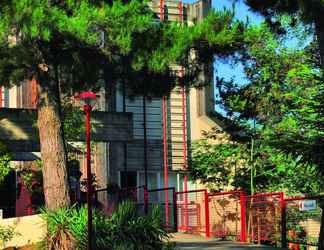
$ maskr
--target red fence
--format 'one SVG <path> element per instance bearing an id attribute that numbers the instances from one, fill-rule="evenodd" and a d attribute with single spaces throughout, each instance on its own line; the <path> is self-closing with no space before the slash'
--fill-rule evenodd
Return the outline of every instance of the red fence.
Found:
<path id="1" fill-rule="evenodd" d="M 316 246 L 320 229 L 320 222 L 321 210 L 319 206 L 320 201 L 324 196 L 308 197 L 299 197 L 285 198 L 283 192 L 271 193 L 261 193 L 251 196 L 247 196 L 241 191 L 236 191 L 216 193 L 208 193 L 206 189 L 181 192 L 175 192 L 175 188 L 148 190 L 144 187 L 139 187 L 132 189 L 124 190 L 120 196 L 117 196 L 117 201 L 126 199 L 130 199 L 137 203 L 139 211 L 145 212 L 145 206 L 150 210 L 157 205 L 161 208 L 161 218 L 166 228 L 189 233 L 203 234 L 207 237 L 212 237 L 235 240 L 243 242 L 249 241 L 251 243 L 277 245 L 291 249 L 303 249 L 302 246 Z M 110 202 L 110 207 L 115 203 Z"/>
<path id="2" fill-rule="evenodd" d="M 284 205 L 284 193 L 261 193 L 252 196 L 248 196 L 246 200 L 246 205 L 248 222 L 247 226 L 248 230 L 248 237 L 250 242 L 259 244 L 264 243 L 275 244 L 281 241 L 281 233 L 282 221 L 283 217 L 282 216 Z"/>
<path id="3" fill-rule="evenodd" d="M 198 233 L 204 233 L 208 237 L 210 236 L 209 219 L 209 212 L 208 195 L 207 190 L 203 189 L 204 190 L 195 190 L 183 192 L 178 192 L 176 193 L 178 225 L 178 230 L 185 232 Z"/>
<path id="4" fill-rule="evenodd" d="M 233 192 L 211 193 L 209 195 L 209 203 L 210 225 L 211 236 L 224 239 L 226 238 L 230 238 L 244 242 L 246 239 L 246 217 L 244 216 L 245 212 L 245 194 L 241 191 L 231 191 Z"/>

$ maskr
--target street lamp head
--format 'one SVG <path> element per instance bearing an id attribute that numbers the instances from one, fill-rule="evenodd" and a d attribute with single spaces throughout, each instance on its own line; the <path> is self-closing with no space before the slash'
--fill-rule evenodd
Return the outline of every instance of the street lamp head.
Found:
<path id="1" fill-rule="evenodd" d="M 83 92 L 79 94 L 78 97 L 80 99 L 81 103 L 82 103 L 87 106 L 93 107 L 96 104 L 97 96 L 95 93 L 91 92 Z"/>

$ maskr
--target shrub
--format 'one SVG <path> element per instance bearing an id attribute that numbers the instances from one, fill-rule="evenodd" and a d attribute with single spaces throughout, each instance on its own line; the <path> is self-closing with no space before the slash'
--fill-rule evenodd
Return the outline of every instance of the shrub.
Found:
<path id="1" fill-rule="evenodd" d="M 9 241 L 16 235 L 14 231 L 14 228 L 10 226 L 5 226 L 7 227 L 1 226 L 0 227 L 0 245 L 2 248 L 6 246 L 4 245 Z"/>
<path id="2" fill-rule="evenodd" d="M 12 157 L 10 153 L 8 151 L 5 145 L 0 140 L 0 184 L 4 181 L 6 177 L 10 172 L 12 168 L 11 169 L 10 162 Z"/>
<path id="3" fill-rule="evenodd" d="M 130 202 L 122 202 L 117 209 L 109 218 L 98 211 L 94 210 L 93 223 L 94 236 L 93 243 L 93 249 L 98 250 L 110 249 L 115 250 L 167 250 L 174 249 L 174 245 L 167 243 L 168 235 L 166 231 L 162 226 L 160 219 L 160 213 L 158 207 L 155 207 L 150 215 L 146 216 L 140 216 L 137 212 L 135 205 Z M 45 245 L 47 249 L 77 249 L 81 250 L 86 249 L 87 243 L 87 210 L 84 206 L 78 209 L 74 207 L 61 209 L 54 211 L 49 211 L 43 210 L 42 214 L 47 223 L 48 231 L 45 241 Z"/>
<path id="4" fill-rule="evenodd" d="M 78 217 L 79 211 L 75 209 L 71 208 L 72 209 L 66 208 L 61 208 L 55 211 L 47 210 L 42 210 L 41 214 L 43 218 L 47 224 L 47 232 L 46 236 L 44 240 L 44 246 L 43 244 L 44 249 L 53 250 L 57 249 L 64 250 L 69 250 L 77 248 L 77 244 L 78 240 L 75 236 L 73 230 L 72 230 L 76 225 L 71 226 Z"/>

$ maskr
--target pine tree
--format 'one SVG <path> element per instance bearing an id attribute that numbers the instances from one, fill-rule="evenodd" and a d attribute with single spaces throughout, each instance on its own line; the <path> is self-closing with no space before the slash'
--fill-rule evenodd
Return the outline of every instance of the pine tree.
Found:
<path id="1" fill-rule="evenodd" d="M 25 0 L 1 0 L 0 5 L 0 84 L 5 85 L 17 84 L 27 78 L 37 80 L 38 86 L 37 124 L 39 129 L 43 169 L 44 189 L 47 208 L 54 209 L 69 205 L 66 159 L 60 112 L 60 97 L 62 93 L 74 93 L 81 90 L 97 89 L 100 78 L 113 85 L 123 80 L 134 94 L 143 94 L 162 95 L 167 93 L 176 82 L 177 75 L 169 65 L 175 64 L 185 65 L 186 79 L 189 84 L 196 80 L 202 63 L 211 63 L 214 55 L 227 56 L 241 48 L 243 25 L 234 21 L 231 12 L 212 12 L 201 24 L 191 27 L 182 27 L 177 24 L 157 23 L 145 2 L 139 0 L 125 1 L 95 1 L 79 0 L 57 1 L 37 0 L 33 1 Z M 193 58 L 189 56 L 194 48 L 198 57 Z"/>
<path id="2" fill-rule="evenodd" d="M 247 5 L 251 7 L 251 9 L 263 15 L 269 23 L 276 27 L 280 29 L 280 22 L 278 22 L 277 17 L 281 15 L 286 14 L 291 17 L 291 25 L 293 26 L 300 20 L 307 24 L 313 26 L 317 39 L 321 59 L 322 69 L 324 69 L 324 19 L 323 15 L 324 11 L 324 2 L 321 0 L 274 0 L 270 1 L 248 0 L 244 0 Z"/>

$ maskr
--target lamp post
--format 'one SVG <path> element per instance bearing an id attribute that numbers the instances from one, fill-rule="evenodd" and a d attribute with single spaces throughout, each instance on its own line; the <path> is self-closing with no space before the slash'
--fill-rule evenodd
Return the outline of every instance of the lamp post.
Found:
<path id="1" fill-rule="evenodd" d="M 91 163 L 91 159 L 90 138 L 90 113 L 92 109 L 95 104 L 96 100 L 97 97 L 95 93 L 91 92 L 84 92 L 79 95 L 79 99 L 84 103 L 83 108 L 86 115 L 86 148 L 87 182 L 87 207 L 88 217 L 87 230 L 88 236 L 87 249 L 90 250 L 92 249 L 92 184 Z"/>

